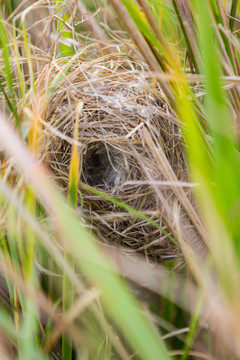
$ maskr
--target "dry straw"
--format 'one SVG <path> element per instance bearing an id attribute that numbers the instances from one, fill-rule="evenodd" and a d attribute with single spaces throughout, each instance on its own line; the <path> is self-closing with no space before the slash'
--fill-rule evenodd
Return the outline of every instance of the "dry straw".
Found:
<path id="1" fill-rule="evenodd" d="M 189 200 L 191 196 L 183 187 L 188 179 L 181 135 L 177 121 L 161 90 L 152 80 L 146 79 L 146 72 L 150 69 L 140 60 L 134 60 L 124 53 L 115 53 L 89 60 L 78 59 L 72 60 L 70 65 L 63 59 L 56 60 L 51 67 L 46 64 L 38 74 L 37 85 L 45 83 L 45 94 L 51 93 L 44 118 L 41 139 L 41 155 L 43 160 L 53 172 L 63 191 L 67 192 L 70 161 L 76 120 L 79 128 L 77 143 L 79 151 L 80 165 L 79 194 L 79 211 L 101 240 L 109 243 L 125 245 L 129 251 L 146 253 L 152 259 L 159 261 L 181 258 L 181 252 L 172 238 L 177 242 L 178 234 L 175 223 L 181 223 L 182 238 L 200 254 L 202 253 L 203 243 L 199 230 L 201 226 L 200 220 Z M 85 183 L 144 214 L 142 218 L 86 188 Z M 157 228 L 153 222 L 158 223 Z"/>

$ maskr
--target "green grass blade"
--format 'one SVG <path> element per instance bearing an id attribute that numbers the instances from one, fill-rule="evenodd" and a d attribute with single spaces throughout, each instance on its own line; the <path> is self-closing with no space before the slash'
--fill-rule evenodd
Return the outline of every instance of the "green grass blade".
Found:
<path id="1" fill-rule="evenodd" d="M 187 360 L 189 356 L 189 352 L 193 343 L 195 334 L 196 333 L 199 320 L 201 311 L 202 311 L 203 303 L 205 296 L 204 294 L 199 294 L 199 298 L 195 309 L 192 317 L 190 326 L 190 330 L 187 336 L 186 343 L 184 348 L 184 352 L 182 356 L 182 360 Z"/>
<path id="2" fill-rule="evenodd" d="M 29 35 L 26 28 L 26 19 L 27 11 L 26 9 L 23 13 L 21 21 L 22 23 L 22 27 L 23 39 L 26 53 L 28 68 L 31 85 L 32 91 L 33 89 L 34 94 L 36 94 L 36 90 L 34 74 L 32 63 L 30 46 Z"/>
<path id="3" fill-rule="evenodd" d="M 208 14 L 208 10 L 205 0 L 200 4 L 195 2 L 196 9 L 199 13 L 199 26 L 203 59 L 203 68 L 206 76 L 207 98 L 207 112 L 209 123 L 214 141 L 213 146 L 215 157 L 215 173 L 212 180 L 216 185 L 211 188 L 214 197 L 217 204 L 218 210 L 227 221 L 229 229 L 235 239 L 235 245 L 240 256 L 240 247 L 238 239 L 240 231 L 240 216 L 238 212 L 234 210 L 240 195 L 239 183 L 240 179 L 240 169 L 238 155 L 236 149 L 236 143 L 231 130 L 232 127 L 231 114 L 227 101 L 226 95 L 223 90 L 221 81 L 220 79 L 222 75 L 221 66 L 215 44 L 214 34 L 210 24 L 210 18 Z M 228 194 L 227 198 L 224 194 Z"/>
<path id="4" fill-rule="evenodd" d="M 21 127 L 20 126 L 20 122 L 17 110 L 15 94 L 13 86 L 13 75 L 10 61 L 11 55 L 9 51 L 9 40 L 6 28 L 3 20 L 0 16 L 0 45 L 2 49 L 3 54 L 4 72 L 4 76 L 6 79 L 7 86 L 8 90 L 8 95 L 7 92 L 4 88 L 1 82 L 0 87 L 4 95 L 7 102 L 9 108 L 13 113 L 15 121 L 17 128 Z"/>
<path id="5" fill-rule="evenodd" d="M 231 8 L 230 13 L 231 18 L 229 20 L 229 26 L 231 31 L 233 31 L 234 25 L 234 17 L 236 16 L 237 6 L 238 0 L 232 0 Z"/>
<path id="6" fill-rule="evenodd" d="M 172 68 L 176 69 L 177 67 L 176 63 L 175 62 L 176 57 L 174 57 L 167 43 L 164 38 L 161 38 L 161 43 L 156 37 L 154 33 L 152 32 L 151 27 L 148 21 L 147 20 L 145 13 L 142 12 L 133 0 L 128 1 L 124 0 L 122 0 L 122 1 L 124 5 L 127 9 L 131 17 L 141 32 L 148 40 L 163 56 L 165 60 L 165 65 L 163 62 L 162 65 L 165 69 L 167 64 L 169 64 Z"/>
<path id="7" fill-rule="evenodd" d="M 135 215 L 137 217 L 147 221 L 147 222 L 151 224 L 157 229 L 161 231 L 165 235 L 177 246 L 179 246 L 179 245 L 173 237 L 164 229 L 156 222 L 149 217 L 139 211 L 128 205 L 99 190 L 84 183 L 81 183 L 81 187 L 86 190 L 94 194 L 99 196 L 108 201 Z"/>
<path id="8" fill-rule="evenodd" d="M 77 52 L 74 56 L 69 59 L 69 60 L 63 68 L 52 81 L 49 87 L 49 98 L 54 93 L 56 89 L 59 85 L 62 80 L 67 73 L 70 68 L 75 60 L 80 57 L 81 54 L 86 50 L 92 46 L 92 44 L 90 44 L 85 47 Z"/>
<path id="9" fill-rule="evenodd" d="M 200 70 L 197 62 L 196 55 L 195 57 L 194 51 L 191 45 L 191 42 L 188 36 L 187 32 L 185 28 L 185 23 L 181 13 L 180 13 L 177 0 L 172 0 L 173 6 L 176 13 L 179 24 L 183 34 L 190 57 L 197 73 L 199 73 Z M 186 6 L 188 6 L 187 3 Z M 189 26 L 189 25 L 190 24 L 186 25 Z"/>
<path id="10" fill-rule="evenodd" d="M 79 173 L 79 160 L 78 147 L 75 142 L 72 146 L 72 151 L 70 164 L 69 179 L 69 188 L 68 201 L 71 207 L 75 210 L 77 209 L 78 201 L 78 195 Z M 72 282 L 68 277 L 64 268 L 63 275 L 63 312 L 67 312 L 74 304 L 74 286 Z M 72 360 L 72 344 L 71 340 L 67 338 L 63 334 L 62 341 L 62 354 L 63 360 Z M 78 141 L 79 129 L 78 130 L 79 121 L 79 117 L 81 113 L 83 105 L 83 102 L 79 102 L 76 108 L 76 119 L 75 123 L 73 140 Z M 65 260 L 71 267 L 74 271 L 75 261 L 73 256 L 65 252 Z"/>
<path id="11" fill-rule="evenodd" d="M 66 5 L 65 1 L 61 0 L 55 0 L 54 3 L 57 15 L 58 13 L 60 16 L 62 11 L 64 8 L 64 12 L 62 16 L 62 20 L 61 18 L 56 19 L 56 27 L 58 36 L 60 40 L 59 43 L 59 47 L 60 55 L 63 56 L 70 56 L 74 55 L 75 52 L 73 47 L 71 43 L 72 38 L 73 40 L 72 32 L 67 28 L 66 27 L 65 23 L 67 23 L 70 17 L 70 15 L 65 11 Z M 66 43 L 69 42 L 69 44 Z"/>

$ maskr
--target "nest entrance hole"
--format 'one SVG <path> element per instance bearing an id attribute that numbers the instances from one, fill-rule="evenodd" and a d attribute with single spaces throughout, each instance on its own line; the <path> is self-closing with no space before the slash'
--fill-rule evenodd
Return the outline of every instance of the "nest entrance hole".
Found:
<path id="1" fill-rule="evenodd" d="M 119 179 L 121 175 L 121 171 L 123 160 L 122 154 L 105 143 L 98 141 L 88 145 L 83 155 L 82 180 L 86 183 L 91 186 L 97 187 L 104 190 L 111 190 L 119 184 Z"/>

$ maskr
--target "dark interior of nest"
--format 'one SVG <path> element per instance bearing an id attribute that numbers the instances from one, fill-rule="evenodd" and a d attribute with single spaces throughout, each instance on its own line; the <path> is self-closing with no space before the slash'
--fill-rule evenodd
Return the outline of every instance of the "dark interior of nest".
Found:
<path id="1" fill-rule="evenodd" d="M 167 160 L 179 180 L 186 179 L 186 169 L 181 141 L 181 134 L 167 103 L 159 87 L 154 87 L 151 81 L 145 79 L 146 66 L 140 62 L 134 61 L 123 55 L 117 54 L 82 63 L 75 62 L 50 99 L 46 115 L 42 141 L 44 162 L 50 167 L 62 188 L 67 192 L 69 171 L 75 124 L 78 120 L 78 147 L 80 162 L 79 201 L 79 210 L 84 218 L 92 227 L 99 238 L 106 242 L 125 245 L 129 251 L 140 252 L 157 261 L 171 261 L 181 256 L 180 251 L 168 237 L 172 233 L 168 223 L 163 215 L 162 201 L 172 204 L 175 199 L 171 189 L 158 187 L 160 195 L 156 195 L 156 187 L 152 183 L 166 180 L 146 140 L 146 134 L 151 137 L 152 142 L 163 150 Z M 97 189 L 140 212 L 158 224 L 158 228 L 146 220 L 99 196 L 80 185 L 86 184 Z M 83 105 L 79 115 L 77 111 L 80 100 Z M 159 201 L 159 196 L 164 200 Z"/>

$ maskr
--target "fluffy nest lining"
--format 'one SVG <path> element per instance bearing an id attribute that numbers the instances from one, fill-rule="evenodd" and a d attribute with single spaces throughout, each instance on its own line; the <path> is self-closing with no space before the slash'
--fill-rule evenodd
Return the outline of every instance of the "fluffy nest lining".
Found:
<path id="1" fill-rule="evenodd" d="M 101 239 L 110 243 L 126 245 L 130 251 L 147 253 L 150 257 L 158 261 L 168 260 L 181 256 L 180 251 L 168 237 L 166 232 L 174 237 L 171 225 L 172 219 L 169 213 L 177 199 L 169 187 L 159 185 L 159 182 L 168 180 L 163 174 L 156 157 L 153 153 L 150 144 L 163 151 L 166 160 L 179 180 L 186 180 L 186 169 L 180 132 L 173 115 L 160 89 L 145 77 L 147 66 L 140 61 L 133 60 L 124 54 L 113 54 L 90 61 L 75 60 L 50 97 L 45 118 L 42 141 L 42 151 L 44 162 L 50 167 L 62 188 L 67 192 L 71 154 L 76 120 L 78 124 L 78 146 L 80 162 L 79 197 L 79 211 Z M 130 206 L 155 221 L 165 230 L 164 232 L 147 221 L 102 198 L 83 187 L 83 182 Z M 56 71 L 45 67 L 40 75 L 42 79 L 44 72 L 51 81 L 56 75 Z M 58 62 L 58 71 L 65 68 L 66 64 Z M 79 102 L 84 105 L 78 114 Z M 188 226 L 193 227 L 189 221 Z M 168 208 L 167 212 L 164 203 Z"/>

